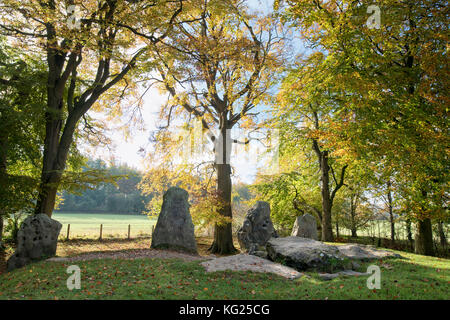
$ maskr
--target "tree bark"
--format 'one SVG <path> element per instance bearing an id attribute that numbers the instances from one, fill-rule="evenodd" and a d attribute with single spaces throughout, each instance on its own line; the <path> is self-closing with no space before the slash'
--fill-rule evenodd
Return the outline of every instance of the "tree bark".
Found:
<path id="1" fill-rule="evenodd" d="M 39 192 L 35 209 L 35 214 L 44 213 L 51 217 L 54 209 L 57 191 L 62 178 L 62 175 L 65 168 L 70 147 L 73 140 L 73 135 L 75 131 L 75 126 L 79 119 L 78 117 L 70 116 L 67 120 L 61 137 L 62 123 L 62 119 L 55 119 L 53 115 L 47 113 L 46 132 L 46 137 L 44 143 L 44 155 Z"/>
<path id="2" fill-rule="evenodd" d="M 395 241 L 395 225 L 393 211 L 393 203 L 391 187 L 391 181 L 388 181 L 387 185 L 388 189 L 387 195 L 388 199 L 388 207 L 390 220 L 391 238 L 392 243 L 396 242 Z"/>
<path id="3" fill-rule="evenodd" d="M 7 172 L 7 170 L 6 172 L 7 166 L 7 137 L 6 133 L 0 133 L 1 134 L 0 143 L 0 186 L 1 184 L 3 189 L 6 182 Z M 2 206 L 0 201 L 0 249 L 4 248 L 3 247 L 3 240 L 4 220 L 4 215 L 5 213 L 4 206 Z M 1 118 L 0 116 L 0 120 L 4 120 Z"/>
<path id="4" fill-rule="evenodd" d="M 329 174 L 328 155 L 327 151 L 323 151 L 319 157 L 321 172 L 321 185 L 322 207 L 322 241 L 326 241 L 331 242 L 334 240 L 332 231 L 331 212 L 332 205 L 330 196 L 329 179 Z"/>
<path id="5" fill-rule="evenodd" d="M 443 221 L 438 221 L 438 229 L 440 241 L 440 243 L 443 248 L 447 248 L 448 242 L 447 244 L 447 239 L 444 230 L 443 225 Z"/>
<path id="6" fill-rule="evenodd" d="M 411 250 L 414 249 L 414 242 L 412 232 L 412 227 L 411 222 L 408 218 L 406 221 L 406 227 L 407 237 Z"/>
<path id="7" fill-rule="evenodd" d="M 411 222 L 408 218 L 406 221 L 406 224 L 407 238 L 410 243 L 414 242 L 413 241 L 412 230 L 411 226 Z"/>
<path id="8" fill-rule="evenodd" d="M 228 135 L 227 126 L 223 125 L 220 133 L 221 135 L 215 147 L 220 149 L 216 151 L 216 164 L 215 164 L 217 172 L 217 190 L 220 202 L 218 212 L 221 216 L 232 219 L 231 195 L 232 191 L 230 157 L 231 150 L 230 145 L 231 141 Z M 228 222 L 224 224 L 215 224 L 214 240 L 209 250 L 211 253 L 218 254 L 231 254 L 237 251 L 233 244 L 232 231 L 232 222 Z"/>
<path id="9" fill-rule="evenodd" d="M 340 237 L 339 232 L 339 224 L 337 220 L 335 224 L 336 226 L 336 237 L 339 238 Z"/>
<path id="10" fill-rule="evenodd" d="M 357 230 L 355 218 L 356 213 L 356 209 L 357 203 L 356 204 L 357 195 L 353 193 L 352 193 L 350 201 L 350 207 L 351 225 L 351 237 L 356 238 L 357 236 Z"/>
<path id="11" fill-rule="evenodd" d="M 432 232 L 432 227 L 431 220 L 428 218 L 418 221 L 417 226 L 417 232 L 415 242 L 415 253 L 430 256 L 434 256 L 434 250 Z"/>
<path id="12" fill-rule="evenodd" d="M 2 214 L 2 212 L 0 212 L 0 250 L 4 249 L 3 248 L 3 238 L 4 222 L 4 218 Z"/>

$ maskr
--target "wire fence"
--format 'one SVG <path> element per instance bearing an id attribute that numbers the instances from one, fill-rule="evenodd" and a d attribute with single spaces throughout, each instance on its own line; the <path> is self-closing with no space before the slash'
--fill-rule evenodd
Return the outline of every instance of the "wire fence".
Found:
<path id="1" fill-rule="evenodd" d="M 91 225 L 87 228 L 84 228 L 76 224 L 69 224 L 63 224 L 59 237 L 60 240 L 83 239 L 109 239 L 113 238 L 120 239 L 131 239 L 143 237 L 148 237 L 152 235 L 154 230 L 155 225 L 148 226 L 144 226 L 136 224 L 121 225 L 104 223 L 95 226 Z"/>
<path id="2" fill-rule="evenodd" d="M 384 238 L 391 239 L 391 229 L 390 222 L 385 220 L 373 220 L 368 223 L 366 227 L 357 230 L 357 236 L 369 237 L 376 238 Z M 394 223 L 395 231 L 395 240 L 408 240 L 408 229 L 406 221 L 398 221 Z M 347 228 L 339 226 L 339 231 L 340 235 L 347 236 L 351 237 L 351 230 Z M 435 242 L 439 242 L 439 234 L 434 225 L 433 227 L 433 238 Z M 410 226 L 413 240 L 417 230 L 415 224 L 411 223 Z M 449 239 L 450 229 L 448 225 L 444 225 L 444 233 L 446 234 L 446 238 Z"/>

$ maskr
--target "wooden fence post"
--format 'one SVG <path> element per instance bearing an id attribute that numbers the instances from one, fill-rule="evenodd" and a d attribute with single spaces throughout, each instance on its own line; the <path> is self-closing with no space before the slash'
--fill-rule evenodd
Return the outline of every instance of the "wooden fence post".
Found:
<path id="1" fill-rule="evenodd" d="M 100 224 L 100 235 L 99 240 L 102 240 L 102 232 L 103 226 L 104 225 Z"/>
<path id="2" fill-rule="evenodd" d="M 130 239 L 130 223 L 128 226 L 128 239 Z"/>
<path id="3" fill-rule="evenodd" d="M 69 240 L 70 228 L 70 224 L 68 224 L 67 229 L 67 233 L 66 240 Z"/>

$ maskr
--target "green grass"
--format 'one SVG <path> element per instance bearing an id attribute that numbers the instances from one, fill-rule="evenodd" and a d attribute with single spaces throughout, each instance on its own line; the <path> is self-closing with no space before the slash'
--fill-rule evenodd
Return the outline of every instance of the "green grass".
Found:
<path id="1" fill-rule="evenodd" d="M 69 291 L 66 286 L 67 274 L 66 269 L 70 263 L 54 262 L 42 262 L 0 275 L 0 299 L 389 299 L 450 299 L 450 260 L 423 256 L 413 254 L 401 253 L 407 259 L 389 259 L 373 262 L 381 267 L 381 290 L 369 290 L 366 286 L 366 277 L 338 278 L 331 281 L 321 281 L 315 273 L 308 273 L 309 277 L 305 277 L 292 281 L 270 274 L 225 271 L 225 272 L 206 273 L 199 262 L 183 262 L 179 260 L 142 259 L 130 260 L 99 260 L 75 262 L 81 269 L 81 290 Z M 365 270 L 370 263 L 364 263 L 360 270 Z"/>
<path id="2" fill-rule="evenodd" d="M 144 215 L 105 214 L 93 213 L 53 213 L 52 218 L 57 220 L 63 224 L 60 235 L 61 238 L 66 238 L 67 232 L 67 225 L 70 224 L 70 238 L 80 237 L 89 238 L 98 238 L 99 236 L 100 224 L 103 224 L 103 237 L 113 236 L 120 237 L 126 237 L 128 232 L 128 225 L 131 224 L 131 236 L 135 237 L 139 235 L 151 235 L 152 225 L 156 224 L 156 219 L 150 219 Z"/>

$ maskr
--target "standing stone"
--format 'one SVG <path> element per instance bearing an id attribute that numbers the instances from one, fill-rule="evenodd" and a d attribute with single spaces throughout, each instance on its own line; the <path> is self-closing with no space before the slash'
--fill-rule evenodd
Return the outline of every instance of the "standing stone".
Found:
<path id="1" fill-rule="evenodd" d="M 301 216 L 296 218 L 293 229 L 291 235 L 292 236 L 307 238 L 315 240 L 318 240 L 318 236 L 316 220 L 315 217 L 310 214 L 305 214 Z"/>
<path id="2" fill-rule="evenodd" d="M 41 260 L 55 255 L 59 233 L 63 225 L 57 221 L 52 219 L 45 214 L 34 214 L 27 217 L 23 222 L 18 232 L 17 239 L 17 247 L 15 253 L 11 256 L 7 262 L 7 270 L 10 271 L 24 266 L 32 262 Z"/>
<path id="3" fill-rule="evenodd" d="M 163 202 L 161 211 L 159 215 L 157 223 L 153 233 L 151 246 L 152 248 L 179 249 L 190 252 L 197 253 L 197 246 L 194 234 L 194 225 L 189 211 L 188 192 L 183 189 L 176 187 L 172 187 L 167 190 L 163 197 Z"/>
<path id="4" fill-rule="evenodd" d="M 255 254 L 260 256 L 264 256 L 264 252 L 259 252 L 265 250 L 265 246 L 268 240 L 272 237 L 278 237 L 270 217 L 270 207 L 269 203 L 262 201 L 258 201 L 253 208 L 249 210 L 244 220 L 243 226 L 239 229 L 237 234 L 239 243 L 242 250 L 246 251 L 251 254 Z"/>

